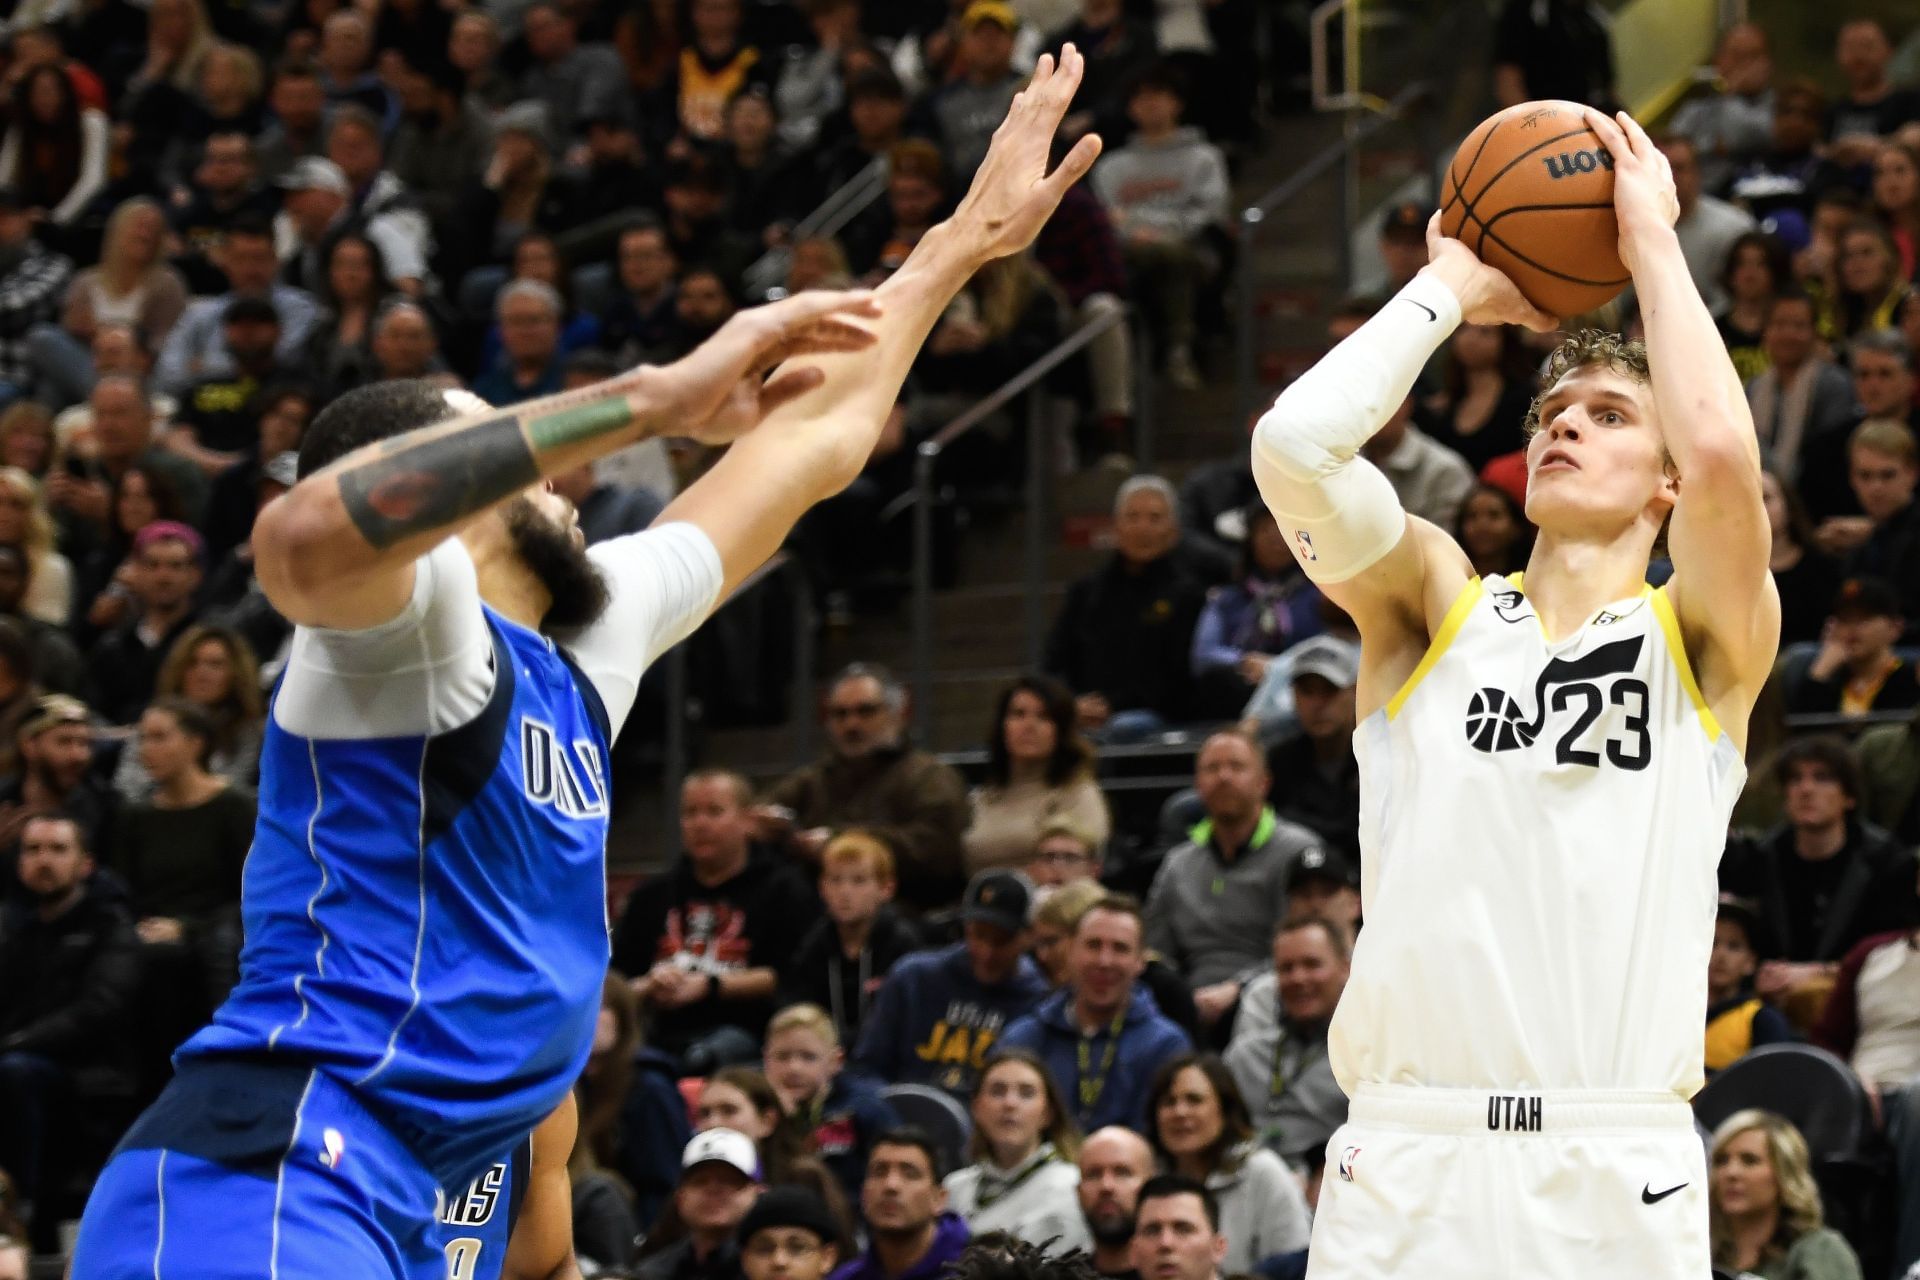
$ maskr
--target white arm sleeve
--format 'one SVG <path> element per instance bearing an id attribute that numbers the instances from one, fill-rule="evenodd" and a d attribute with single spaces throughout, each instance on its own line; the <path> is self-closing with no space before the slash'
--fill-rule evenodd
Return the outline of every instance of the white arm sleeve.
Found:
<path id="1" fill-rule="evenodd" d="M 565 647 L 594 686 L 608 714 L 612 735 L 617 736 L 632 706 L 644 668 L 700 625 L 715 607 L 725 577 L 719 553 L 704 531 L 691 523 L 673 522 L 593 545 L 587 553 L 607 577 L 611 602 L 598 620 L 565 640 Z"/>
<path id="2" fill-rule="evenodd" d="M 1403 403 L 1424 364 L 1460 323 L 1459 302 L 1444 285 L 1419 275 L 1373 317 L 1287 388 L 1255 427 L 1252 448 L 1253 473 L 1264 501 L 1275 515 L 1307 577 L 1320 584 L 1336 584 L 1353 578 L 1389 553 L 1406 531 L 1406 516 L 1387 478 L 1358 452 Z"/>
<path id="3" fill-rule="evenodd" d="M 470 554 L 458 538 L 448 538 L 415 562 L 413 595 L 399 615 L 374 627 L 353 631 L 296 627 L 273 714 L 283 729 L 306 737 L 324 739 L 368 738 L 442 733 L 469 722 L 485 707 L 493 688 L 492 646 Z"/>

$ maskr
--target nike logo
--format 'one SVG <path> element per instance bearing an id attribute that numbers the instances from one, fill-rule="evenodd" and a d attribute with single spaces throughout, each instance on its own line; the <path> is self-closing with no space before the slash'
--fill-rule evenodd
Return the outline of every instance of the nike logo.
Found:
<path id="1" fill-rule="evenodd" d="M 1670 1188 L 1656 1193 L 1652 1191 L 1650 1183 L 1643 1186 L 1642 1203 L 1648 1205 L 1653 1205 L 1675 1194 L 1690 1184 L 1684 1182 Z"/>
<path id="2" fill-rule="evenodd" d="M 1406 301 L 1420 309 L 1427 314 L 1430 322 L 1437 322 L 1437 313 L 1429 307 L 1411 298 L 1404 298 L 1400 300 Z"/>

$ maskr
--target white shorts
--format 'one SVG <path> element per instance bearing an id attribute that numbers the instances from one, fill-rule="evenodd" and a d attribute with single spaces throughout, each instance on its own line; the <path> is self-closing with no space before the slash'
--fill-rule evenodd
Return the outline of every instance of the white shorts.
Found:
<path id="1" fill-rule="evenodd" d="M 1671 1094 L 1593 1092 L 1504 1094 L 1407 1086 L 1361 1085 L 1345 1123 L 1330 1140 L 1309 1255 L 1308 1280 L 1708 1280 L 1710 1269 L 1706 1156 L 1688 1106 Z"/>

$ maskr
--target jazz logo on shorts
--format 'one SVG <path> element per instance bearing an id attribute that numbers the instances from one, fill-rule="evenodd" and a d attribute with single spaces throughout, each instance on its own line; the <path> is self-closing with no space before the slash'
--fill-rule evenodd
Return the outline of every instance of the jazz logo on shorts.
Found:
<path id="1" fill-rule="evenodd" d="M 1306 560 L 1311 562 L 1318 561 L 1317 553 L 1314 549 L 1310 532 L 1302 529 L 1295 532 L 1295 539 L 1301 555 Z"/>
<path id="2" fill-rule="evenodd" d="M 1351 1183 L 1355 1181 L 1354 1166 L 1362 1149 L 1358 1146 L 1347 1146 L 1342 1152 L 1338 1162 L 1338 1174 L 1342 1180 Z"/>

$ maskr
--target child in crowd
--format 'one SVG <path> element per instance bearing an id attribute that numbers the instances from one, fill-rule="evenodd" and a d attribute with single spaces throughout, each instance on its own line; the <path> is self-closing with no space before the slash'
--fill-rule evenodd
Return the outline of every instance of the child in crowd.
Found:
<path id="1" fill-rule="evenodd" d="M 849 829 L 834 836 L 822 851 L 819 887 L 826 914 L 807 932 L 787 970 L 784 996 L 788 1003 L 806 1002 L 828 1010 L 839 1043 L 855 1044 L 868 1007 L 895 961 L 920 945 L 920 938 L 890 907 L 895 889 L 895 864 L 892 852 L 882 839 L 861 829 Z"/>
<path id="2" fill-rule="evenodd" d="M 1725 893 L 1720 898 L 1708 973 L 1708 1002 L 1705 1041 L 1705 1068 L 1709 1077 L 1733 1063 L 1757 1046 L 1795 1039 L 1787 1017 L 1754 994 L 1752 982 L 1758 966 L 1758 916 L 1750 901 Z"/>
<path id="3" fill-rule="evenodd" d="M 802 1003 L 784 1008 L 770 1021 L 765 1044 L 765 1074 L 786 1109 L 786 1123 L 805 1136 L 809 1149 L 837 1177 L 852 1199 L 858 1197 L 870 1146 L 876 1136 L 901 1122 L 892 1108 L 863 1077 L 843 1072 L 844 1055 L 831 1017 L 818 1005 Z"/>

